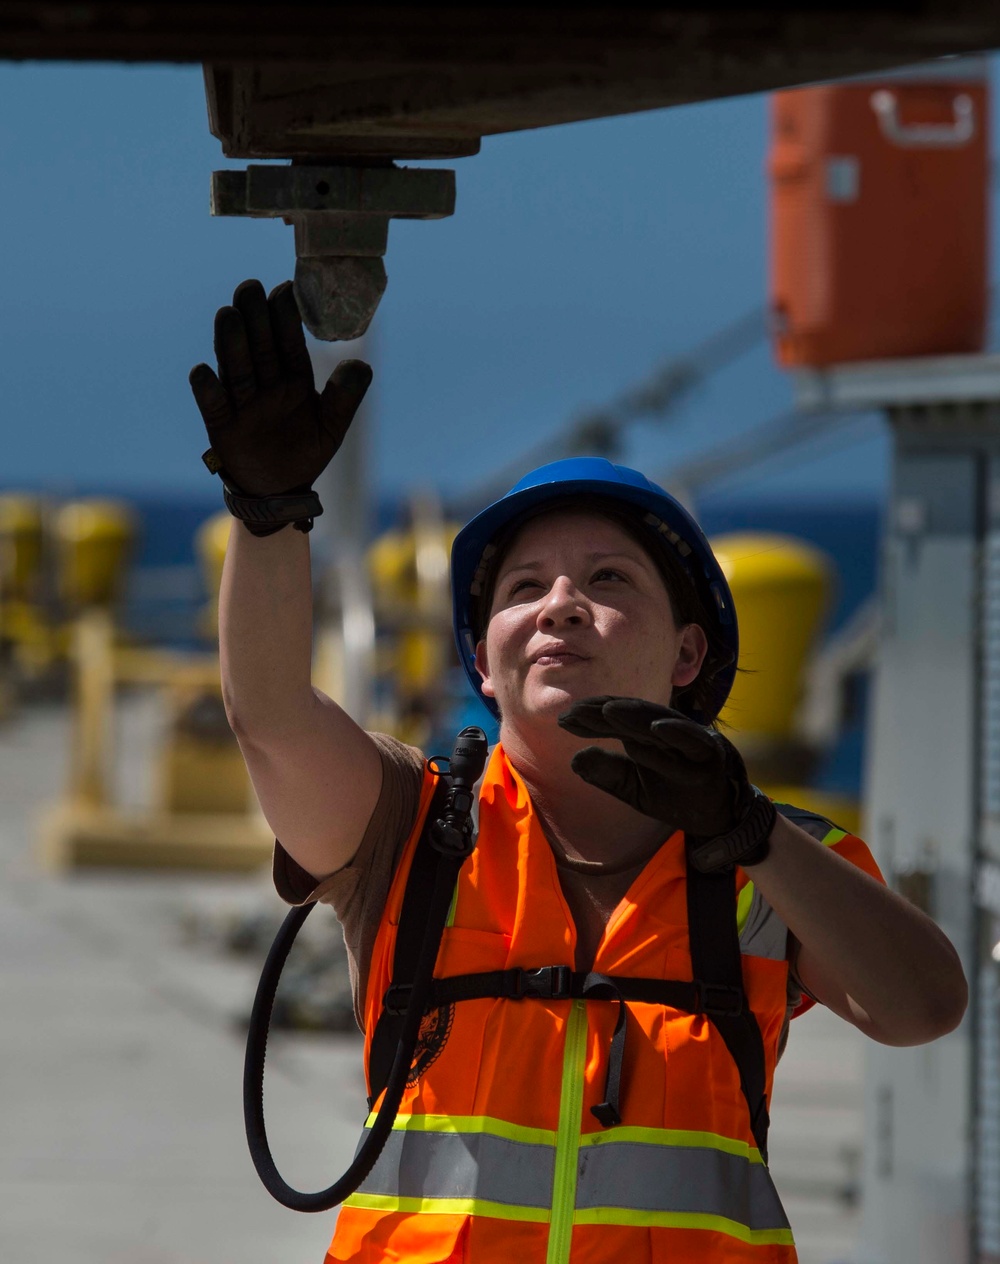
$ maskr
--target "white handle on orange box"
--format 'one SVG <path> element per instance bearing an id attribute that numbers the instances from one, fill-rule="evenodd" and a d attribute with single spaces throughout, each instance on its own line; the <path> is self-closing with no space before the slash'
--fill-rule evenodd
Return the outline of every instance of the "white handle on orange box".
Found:
<path id="1" fill-rule="evenodd" d="M 888 141 L 900 147 L 956 148 L 967 144 L 975 134 L 976 126 L 973 98 L 964 93 L 957 95 L 953 101 L 954 124 L 917 124 L 906 126 L 900 120 L 898 99 L 895 93 L 887 89 L 880 89 L 873 93 L 870 100 L 878 119 L 881 132 Z"/>

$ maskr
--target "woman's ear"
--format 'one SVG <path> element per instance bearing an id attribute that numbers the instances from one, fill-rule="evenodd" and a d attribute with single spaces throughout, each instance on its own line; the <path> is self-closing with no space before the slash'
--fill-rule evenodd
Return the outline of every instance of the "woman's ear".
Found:
<path id="1" fill-rule="evenodd" d="M 686 625 L 680 630 L 678 652 L 670 682 L 676 687 L 684 687 L 690 684 L 697 678 L 707 653 L 708 647 L 707 637 L 701 625 L 693 623 Z"/>
<path id="2" fill-rule="evenodd" d="M 494 698 L 495 696 L 491 681 L 485 640 L 480 640 L 477 644 L 475 656 L 475 666 L 482 679 L 481 692 L 485 697 Z"/>

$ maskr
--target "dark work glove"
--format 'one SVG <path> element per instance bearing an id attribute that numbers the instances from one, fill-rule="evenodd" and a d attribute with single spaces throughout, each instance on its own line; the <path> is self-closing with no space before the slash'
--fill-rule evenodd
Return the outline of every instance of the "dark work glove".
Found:
<path id="1" fill-rule="evenodd" d="M 579 737 L 620 739 L 624 754 L 589 745 L 575 754 L 570 764 L 579 777 L 649 816 L 685 831 L 690 862 L 703 872 L 729 868 L 736 863 L 755 863 L 765 858 L 776 812 L 772 803 L 749 783 L 743 760 L 734 746 L 716 730 L 701 726 L 677 710 L 638 699 L 607 696 L 581 700 L 559 717 L 560 727 Z"/>
<path id="2" fill-rule="evenodd" d="M 317 390 L 291 282 L 282 283 L 267 297 L 259 280 L 246 280 L 235 289 L 232 306 L 221 307 L 216 315 L 214 343 L 219 375 L 206 364 L 196 365 L 189 378 L 194 397 L 203 417 L 211 446 L 204 459 L 211 470 L 220 474 L 227 489 L 227 505 L 256 534 L 267 534 L 288 523 L 296 501 L 321 513 L 312 485 L 338 450 L 371 381 L 371 367 L 358 359 L 340 362 L 320 395 Z"/>

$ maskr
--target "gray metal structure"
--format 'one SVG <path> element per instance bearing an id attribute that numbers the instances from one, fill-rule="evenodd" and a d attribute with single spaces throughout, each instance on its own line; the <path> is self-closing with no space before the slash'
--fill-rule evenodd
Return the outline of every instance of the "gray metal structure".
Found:
<path id="1" fill-rule="evenodd" d="M 315 483 L 325 512 L 315 520 L 313 532 L 314 572 L 318 577 L 315 653 L 315 682 L 363 726 L 372 715 L 375 623 L 373 599 L 366 557 L 374 520 L 370 460 L 372 404 L 365 399 L 335 458 Z M 312 342 L 310 349 L 317 389 L 321 389 L 341 358 L 369 359 L 372 348 L 360 342 L 336 347 Z"/>
<path id="2" fill-rule="evenodd" d="M 0 6 L 0 58 L 204 62 L 209 125 L 228 157 L 291 160 L 292 169 L 273 173 L 258 164 L 242 172 L 218 171 L 213 178 L 213 213 L 260 216 L 282 214 L 295 224 L 296 294 L 308 327 L 319 339 L 350 340 L 363 333 L 385 289 L 385 231 L 390 217 L 437 218 L 451 213 L 454 174 L 394 166 L 397 161 L 462 157 L 477 154 L 483 137 L 878 71 L 938 57 L 1000 47 L 1000 10 L 993 0 L 867 0 L 774 0 L 745 6 L 722 0 L 664 5 L 401 6 L 325 4 L 314 2 L 151 4 L 146 0 L 97 0 L 71 5 L 61 0 L 18 0 Z M 888 94 L 881 108 L 886 127 L 899 126 Z"/>
<path id="3" fill-rule="evenodd" d="M 900 1049 L 871 1044 L 867 1055 L 863 1227 L 859 1264 L 996 1264 L 1000 1259 L 1000 963 L 1000 847 L 1000 356 L 963 356 L 846 366 L 798 378 L 798 403 L 806 409 L 883 409 L 894 434 L 894 469 L 883 540 L 881 591 L 883 614 L 871 721 L 866 811 L 868 840 L 888 881 L 940 923 L 962 955 L 972 994 L 969 1011 L 959 1030 L 927 1046 Z"/>
<path id="4" fill-rule="evenodd" d="M 390 218 L 433 219 L 451 216 L 455 203 L 455 172 L 391 166 L 272 166 L 256 164 L 243 171 L 226 170 L 213 172 L 211 204 L 212 215 L 283 219 L 294 226 L 296 255 L 295 293 L 305 324 L 316 337 L 328 340 L 354 340 L 364 335 L 388 281 L 382 257 L 386 253 Z"/>

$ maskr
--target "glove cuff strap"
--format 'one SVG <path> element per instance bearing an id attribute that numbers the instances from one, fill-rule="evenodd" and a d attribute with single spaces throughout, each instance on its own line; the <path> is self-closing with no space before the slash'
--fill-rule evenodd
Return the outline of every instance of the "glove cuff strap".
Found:
<path id="1" fill-rule="evenodd" d="M 726 834 L 701 842 L 689 851 L 690 864 L 704 873 L 733 868 L 737 864 L 755 864 L 764 860 L 769 853 L 769 837 L 773 829 L 777 814 L 773 802 L 756 787 L 751 787 L 753 797 L 750 806 L 737 826 Z"/>
<path id="2" fill-rule="evenodd" d="M 281 494 L 270 496 L 254 496 L 246 494 L 233 483 L 222 466 L 214 450 L 210 448 L 201 457 L 209 471 L 219 475 L 223 483 L 223 498 L 229 512 L 243 523 L 252 534 L 262 536 L 273 534 L 291 523 L 298 531 L 309 532 L 312 528 L 314 519 L 322 514 L 323 509 L 317 493 L 310 487 L 303 486 Z"/>
<path id="3" fill-rule="evenodd" d="M 312 489 L 266 497 L 247 496 L 224 484 L 223 493 L 225 503 L 231 514 L 242 522 L 254 535 L 269 535 L 292 523 L 296 529 L 308 533 L 312 528 L 314 518 L 322 514 L 323 510 L 318 496 Z"/>

